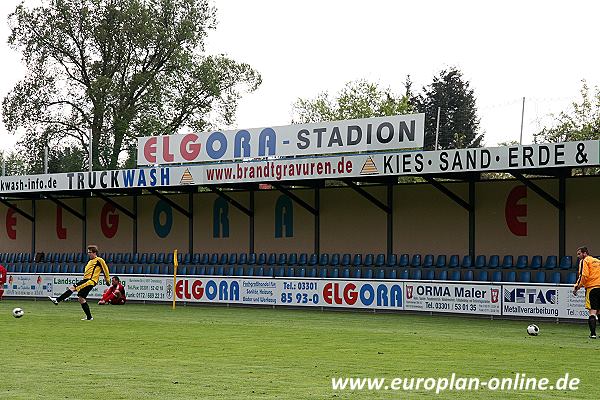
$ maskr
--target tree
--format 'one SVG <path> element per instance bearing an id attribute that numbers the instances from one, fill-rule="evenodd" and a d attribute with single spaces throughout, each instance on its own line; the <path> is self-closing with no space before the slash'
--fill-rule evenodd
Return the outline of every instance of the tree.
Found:
<path id="1" fill-rule="evenodd" d="M 415 97 L 413 101 L 419 112 L 425 113 L 425 148 L 434 150 L 438 108 L 440 108 L 440 118 L 438 144 L 438 149 L 465 148 L 478 147 L 482 146 L 483 135 L 479 128 L 479 119 L 477 115 L 476 102 L 473 89 L 469 88 L 469 82 L 463 79 L 462 72 L 455 68 L 440 71 L 439 76 L 434 77 L 433 82 L 427 87 L 423 87 L 423 93 Z"/>
<path id="2" fill-rule="evenodd" d="M 554 120 L 552 126 L 544 127 L 541 131 L 534 135 L 536 142 L 545 142 L 547 143 L 569 141 L 590 140 L 600 139 L 600 88 L 596 85 L 594 94 L 590 93 L 590 89 L 584 79 L 580 90 L 581 98 L 581 102 L 573 102 L 571 110 L 561 112 L 557 116 L 553 114 Z"/>
<path id="3" fill-rule="evenodd" d="M 32 170 L 39 172 L 39 161 L 46 145 L 58 154 L 87 157 L 91 133 L 93 165 L 95 169 L 114 169 L 125 164 L 134 165 L 137 136 L 172 134 L 184 127 L 197 131 L 206 130 L 216 123 L 231 124 L 241 92 L 255 90 L 261 82 L 261 76 L 247 64 L 238 63 L 222 55 L 203 55 L 204 43 L 208 31 L 215 28 L 215 11 L 206 0 L 52 0 L 30 10 L 21 3 L 9 17 L 11 32 L 8 42 L 14 48 L 21 51 L 28 73 L 3 100 L 3 118 L 9 132 L 24 130 L 25 135 L 19 146 L 22 156 L 26 158 Z M 85 158 L 80 164 L 87 165 Z"/>
<path id="4" fill-rule="evenodd" d="M 406 97 L 392 93 L 390 89 L 381 89 L 379 85 L 362 80 L 347 83 L 347 84 L 335 97 L 331 97 L 327 92 L 322 92 L 313 99 L 298 99 L 293 106 L 294 112 L 293 123 L 306 123 L 364 118 L 406 114 L 414 112 Z"/>

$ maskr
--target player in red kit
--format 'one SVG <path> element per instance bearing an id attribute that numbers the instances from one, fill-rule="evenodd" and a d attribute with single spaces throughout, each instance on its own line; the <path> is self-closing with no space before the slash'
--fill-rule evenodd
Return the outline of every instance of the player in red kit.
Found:
<path id="1" fill-rule="evenodd" d="M 100 305 L 108 304 L 117 305 L 121 305 L 126 302 L 125 289 L 121 282 L 119 277 L 113 275 L 112 279 L 111 286 L 104 291 L 102 298 L 98 303 Z"/>
<path id="2" fill-rule="evenodd" d="M 0 300 L 2 299 L 4 292 L 4 284 L 6 283 L 7 277 L 7 272 L 6 268 L 2 265 L 0 265 Z"/>

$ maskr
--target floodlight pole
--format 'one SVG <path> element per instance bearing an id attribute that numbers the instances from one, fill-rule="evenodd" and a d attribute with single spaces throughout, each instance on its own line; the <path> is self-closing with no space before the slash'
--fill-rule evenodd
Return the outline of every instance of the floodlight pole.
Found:
<path id="1" fill-rule="evenodd" d="M 92 142 L 93 144 L 92 135 L 92 128 L 89 128 L 89 170 L 91 173 L 93 169 L 93 165 L 92 156 L 93 147 Z"/>
<path id="2" fill-rule="evenodd" d="M 438 107 L 437 114 L 436 128 L 435 141 L 435 150 L 438 150 L 438 146 L 439 132 L 440 121 L 441 107 Z"/>
<path id="3" fill-rule="evenodd" d="M 520 140 L 519 142 L 521 146 L 522 144 L 523 133 L 524 115 L 525 97 L 523 97 L 522 100 L 522 112 L 521 121 Z"/>
<path id="4" fill-rule="evenodd" d="M 44 148 L 44 174 L 48 174 L 48 147 L 47 144 Z"/>

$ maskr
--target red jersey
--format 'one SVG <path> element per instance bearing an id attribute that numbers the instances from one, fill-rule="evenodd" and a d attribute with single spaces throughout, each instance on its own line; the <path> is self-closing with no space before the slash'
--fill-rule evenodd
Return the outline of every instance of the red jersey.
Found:
<path id="1" fill-rule="evenodd" d="M 6 283 L 7 276 L 7 272 L 6 268 L 2 265 L 0 265 L 0 285 L 2 285 Z M 2 289 L 1 286 L 0 289 Z"/>

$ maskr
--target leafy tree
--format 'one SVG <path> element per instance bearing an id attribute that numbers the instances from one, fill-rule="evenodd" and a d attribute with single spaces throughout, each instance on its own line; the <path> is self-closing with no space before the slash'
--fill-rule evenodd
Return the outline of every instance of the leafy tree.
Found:
<path id="1" fill-rule="evenodd" d="M 18 154 L 14 152 L 3 153 L 5 152 L 0 153 L 0 167 L 2 167 L 6 170 L 3 171 L 5 175 L 23 175 L 27 174 L 27 167 L 22 158 Z"/>
<path id="2" fill-rule="evenodd" d="M 214 8 L 210 7 L 207 0 L 45 0 L 42 6 L 30 8 L 21 3 L 9 17 L 11 33 L 8 42 L 14 48 L 22 52 L 28 73 L 3 100 L 3 119 L 10 133 L 22 129 L 25 135 L 18 148 L 32 170 L 39 172 L 39 157 L 45 146 L 55 149 L 57 154 L 87 158 L 91 132 L 94 169 L 111 169 L 134 164 L 136 137 L 176 133 L 182 126 L 198 131 L 206 130 L 216 123 L 231 124 L 241 92 L 255 90 L 261 82 L 260 75 L 247 64 L 236 62 L 222 55 L 212 56 L 203 54 L 206 35 L 216 25 Z"/>
<path id="3" fill-rule="evenodd" d="M 434 149 L 438 107 L 441 108 L 440 117 L 438 144 L 439 149 L 482 147 L 483 133 L 480 133 L 479 119 L 477 115 L 476 102 L 473 89 L 469 88 L 469 82 L 463 79 L 463 75 L 461 71 L 455 68 L 440 71 L 439 76 L 434 77 L 433 82 L 428 86 L 423 88 L 423 93 L 413 98 L 414 103 L 419 112 L 425 113 L 425 149 Z"/>
<path id="4" fill-rule="evenodd" d="M 545 142 L 547 143 L 569 141 L 590 140 L 600 139 L 600 88 L 596 85 L 594 93 L 590 93 L 590 89 L 585 80 L 583 80 L 580 92 L 581 98 L 581 102 L 573 102 L 571 105 L 572 109 L 567 111 L 563 111 L 559 114 L 554 116 L 554 120 L 552 126 L 544 127 L 541 131 L 534 135 L 536 142 Z"/>
<path id="5" fill-rule="evenodd" d="M 313 99 L 298 99 L 293 106 L 294 112 L 293 123 L 305 123 L 340 120 L 396 115 L 411 113 L 413 109 L 408 101 L 408 97 L 394 94 L 388 89 L 381 89 L 379 85 L 362 80 L 347 83 L 337 95 L 332 97 L 328 92 L 322 92 Z"/>

